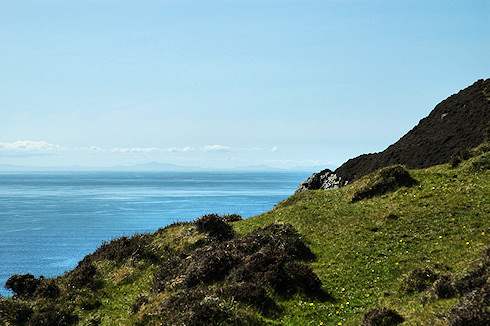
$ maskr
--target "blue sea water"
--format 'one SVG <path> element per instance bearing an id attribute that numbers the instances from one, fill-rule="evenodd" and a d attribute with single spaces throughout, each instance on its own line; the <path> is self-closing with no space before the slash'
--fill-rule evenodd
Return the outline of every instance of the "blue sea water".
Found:
<path id="1" fill-rule="evenodd" d="M 209 213 L 227 214 L 236 213 L 246 218 L 268 211 L 277 203 L 293 194 L 298 184 L 309 176 L 309 172 L 60 172 L 24 173 L 0 173 L 0 294 L 4 296 L 11 294 L 2 287 L 12 274 L 30 273 L 36 276 L 54 277 L 72 269 L 86 255 L 94 251 L 101 243 L 123 235 L 129 236 L 136 233 L 151 232 L 177 221 L 188 221 Z"/>

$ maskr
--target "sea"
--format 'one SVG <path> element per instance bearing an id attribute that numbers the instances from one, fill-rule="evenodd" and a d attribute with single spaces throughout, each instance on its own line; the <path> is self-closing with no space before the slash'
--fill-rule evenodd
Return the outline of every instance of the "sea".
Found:
<path id="1" fill-rule="evenodd" d="M 310 172 L 275 171 L 271 172 L 201 172 L 98 172 L 0 172 L 0 296 L 13 295 L 3 286 L 11 275 L 29 273 L 35 276 L 55 277 L 74 268 L 83 257 L 93 252 L 104 242 L 119 237 L 155 231 L 174 222 L 190 221 L 207 214 L 238 214 L 245 218 L 267 212 L 284 199 L 292 195 L 299 184 L 310 176 Z"/>

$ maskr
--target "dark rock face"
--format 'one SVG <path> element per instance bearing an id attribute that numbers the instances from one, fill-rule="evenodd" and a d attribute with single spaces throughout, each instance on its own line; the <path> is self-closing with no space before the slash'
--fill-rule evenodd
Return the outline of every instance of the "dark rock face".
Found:
<path id="1" fill-rule="evenodd" d="M 398 141 L 382 152 L 362 155 L 349 160 L 336 170 L 335 174 L 342 179 L 350 182 L 358 179 L 381 168 L 397 164 L 401 164 L 410 169 L 419 169 L 450 162 L 451 158 L 459 152 L 476 147 L 489 138 L 490 130 L 490 79 L 479 80 L 467 88 L 439 103 L 429 115 Z"/>
<path id="2" fill-rule="evenodd" d="M 299 193 L 308 190 L 316 190 L 320 189 L 324 190 L 335 189 L 339 188 L 347 184 L 347 182 L 342 180 L 342 178 L 338 177 L 335 173 L 328 169 L 326 169 L 318 173 L 315 173 L 309 177 L 305 182 L 304 180 L 296 190 L 295 193 Z"/>

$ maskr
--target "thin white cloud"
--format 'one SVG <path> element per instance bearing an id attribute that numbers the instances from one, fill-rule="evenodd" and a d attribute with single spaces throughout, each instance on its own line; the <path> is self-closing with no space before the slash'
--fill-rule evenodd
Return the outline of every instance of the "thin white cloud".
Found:
<path id="1" fill-rule="evenodd" d="M 177 153 L 185 152 L 189 152 L 194 150 L 195 149 L 189 146 L 186 147 L 182 148 L 176 148 L 174 147 L 167 149 L 168 152 Z"/>
<path id="2" fill-rule="evenodd" d="M 60 145 L 49 143 L 45 141 L 37 141 L 23 140 L 21 141 L 16 141 L 12 143 L 0 142 L 0 150 L 4 151 L 17 152 L 33 152 L 37 153 L 44 152 L 52 152 L 56 151 L 61 150 Z"/>
<path id="3" fill-rule="evenodd" d="M 125 153 L 134 154 L 149 153 L 153 153 L 161 151 L 159 149 L 155 147 L 149 148 L 118 148 L 116 147 L 112 149 L 112 153 Z"/>
<path id="4" fill-rule="evenodd" d="M 219 145 L 209 145 L 201 148 L 202 150 L 207 152 L 210 151 L 226 151 L 231 150 L 231 147 Z"/>
<path id="5" fill-rule="evenodd" d="M 91 147 L 87 147 L 75 148 L 75 150 L 86 151 L 98 153 L 101 152 L 106 152 L 106 150 L 96 146 L 89 146 Z"/>
<path id="6" fill-rule="evenodd" d="M 276 146 L 275 145 L 272 149 L 271 147 L 271 152 L 276 152 L 280 149 Z"/>

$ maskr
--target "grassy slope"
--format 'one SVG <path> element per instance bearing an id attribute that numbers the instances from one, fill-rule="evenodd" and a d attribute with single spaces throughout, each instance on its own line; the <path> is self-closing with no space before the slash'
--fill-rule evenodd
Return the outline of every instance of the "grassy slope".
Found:
<path id="1" fill-rule="evenodd" d="M 354 203 L 349 202 L 357 184 L 330 191 L 309 191 L 292 196 L 281 203 L 268 213 L 245 220 L 236 225 L 236 230 L 243 234 L 254 228 L 274 222 L 290 222 L 299 232 L 319 259 L 311 265 L 324 283 L 325 288 L 335 298 L 335 302 L 309 302 L 293 301 L 284 303 L 289 311 L 280 324 L 301 325 L 319 325 L 321 321 L 326 325 L 360 325 L 363 314 L 371 308 L 386 306 L 394 308 L 407 319 L 405 325 L 444 324 L 442 315 L 446 309 L 455 304 L 456 299 L 435 301 L 425 305 L 421 304 L 425 293 L 409 296 L 400 294 L 399 285 L 405 274 L 416 267 L 446 265 L 455 273 L 462 273 L 481 253 L 488 242 L 490 219 L 490 171 L 476 173 L 470 160 L 457 169 L 453 169 L 446 165 L 410 172 L 419 184 L 410 188 L 402 188 L 382 196 Z"/>
<path id="2" fill-rule="evenodd" d="M 405 274 L 417 267 L 429 266 L 436 269 L 448 266 L 453 274 L 461 274 L 477 261 L 478 257 L 489 242 L 490 210 L 490 173 L 488 169 L 490 152 L 462 163 L 457 169 L 446 165 L 410 172 L 419 183 L 409 188 L 404 187 L 384 195 L 351 203 L 352 195 L 367 179 L 337 190 L 304 192 L 286 199 L 269 212 L 232 224 L 239 236 L 274 222 L 292 223 L 318 258 L 311 265 L 324 284 L 324 289 L 331 294 L 333 300 L 309 301 L 299 294 L 289 300 L 276 298 L 285 311 L 278 319 L 262 319 L 272 324 L 288 325 L 358 325 L 368 309 L 384 306 L 395 308 L 406 320 L 405 325 L 445 325 L 443 315 L 459 298 L 426 301 L 427 292 L 409 295 L 400 294 L 399 288 Z M 151 316 L 170 293 L 152 294 L 151 287 L 153 274 L 159 267 L 145 259 L 121 264 L 104 260 L 95 262 L 105 285 L 95 294 L 88 290 L 73 290 L 67 284 L 67 275 L 57 278 L 63 295 L 54 304 L 72 309 L 81 318 L 80 325 L 95 325 L 90 320 L 99 320 L 101 325 L 121 325 L 132 324 L 145 315 Z M 152 250 L 162 257 L 173 255 L 202 241 L 204 237 L 187 223 L 160 230 L 150 236 Z M 142 294 L 148 299 L 136 315 L 131 313 L 131 307 Z M 27 301 L 30 306 L 47 304 L 40 299 L 36 302 Z M 477 169 L 478 162 L 486 162 L 486 169 Z"/>

